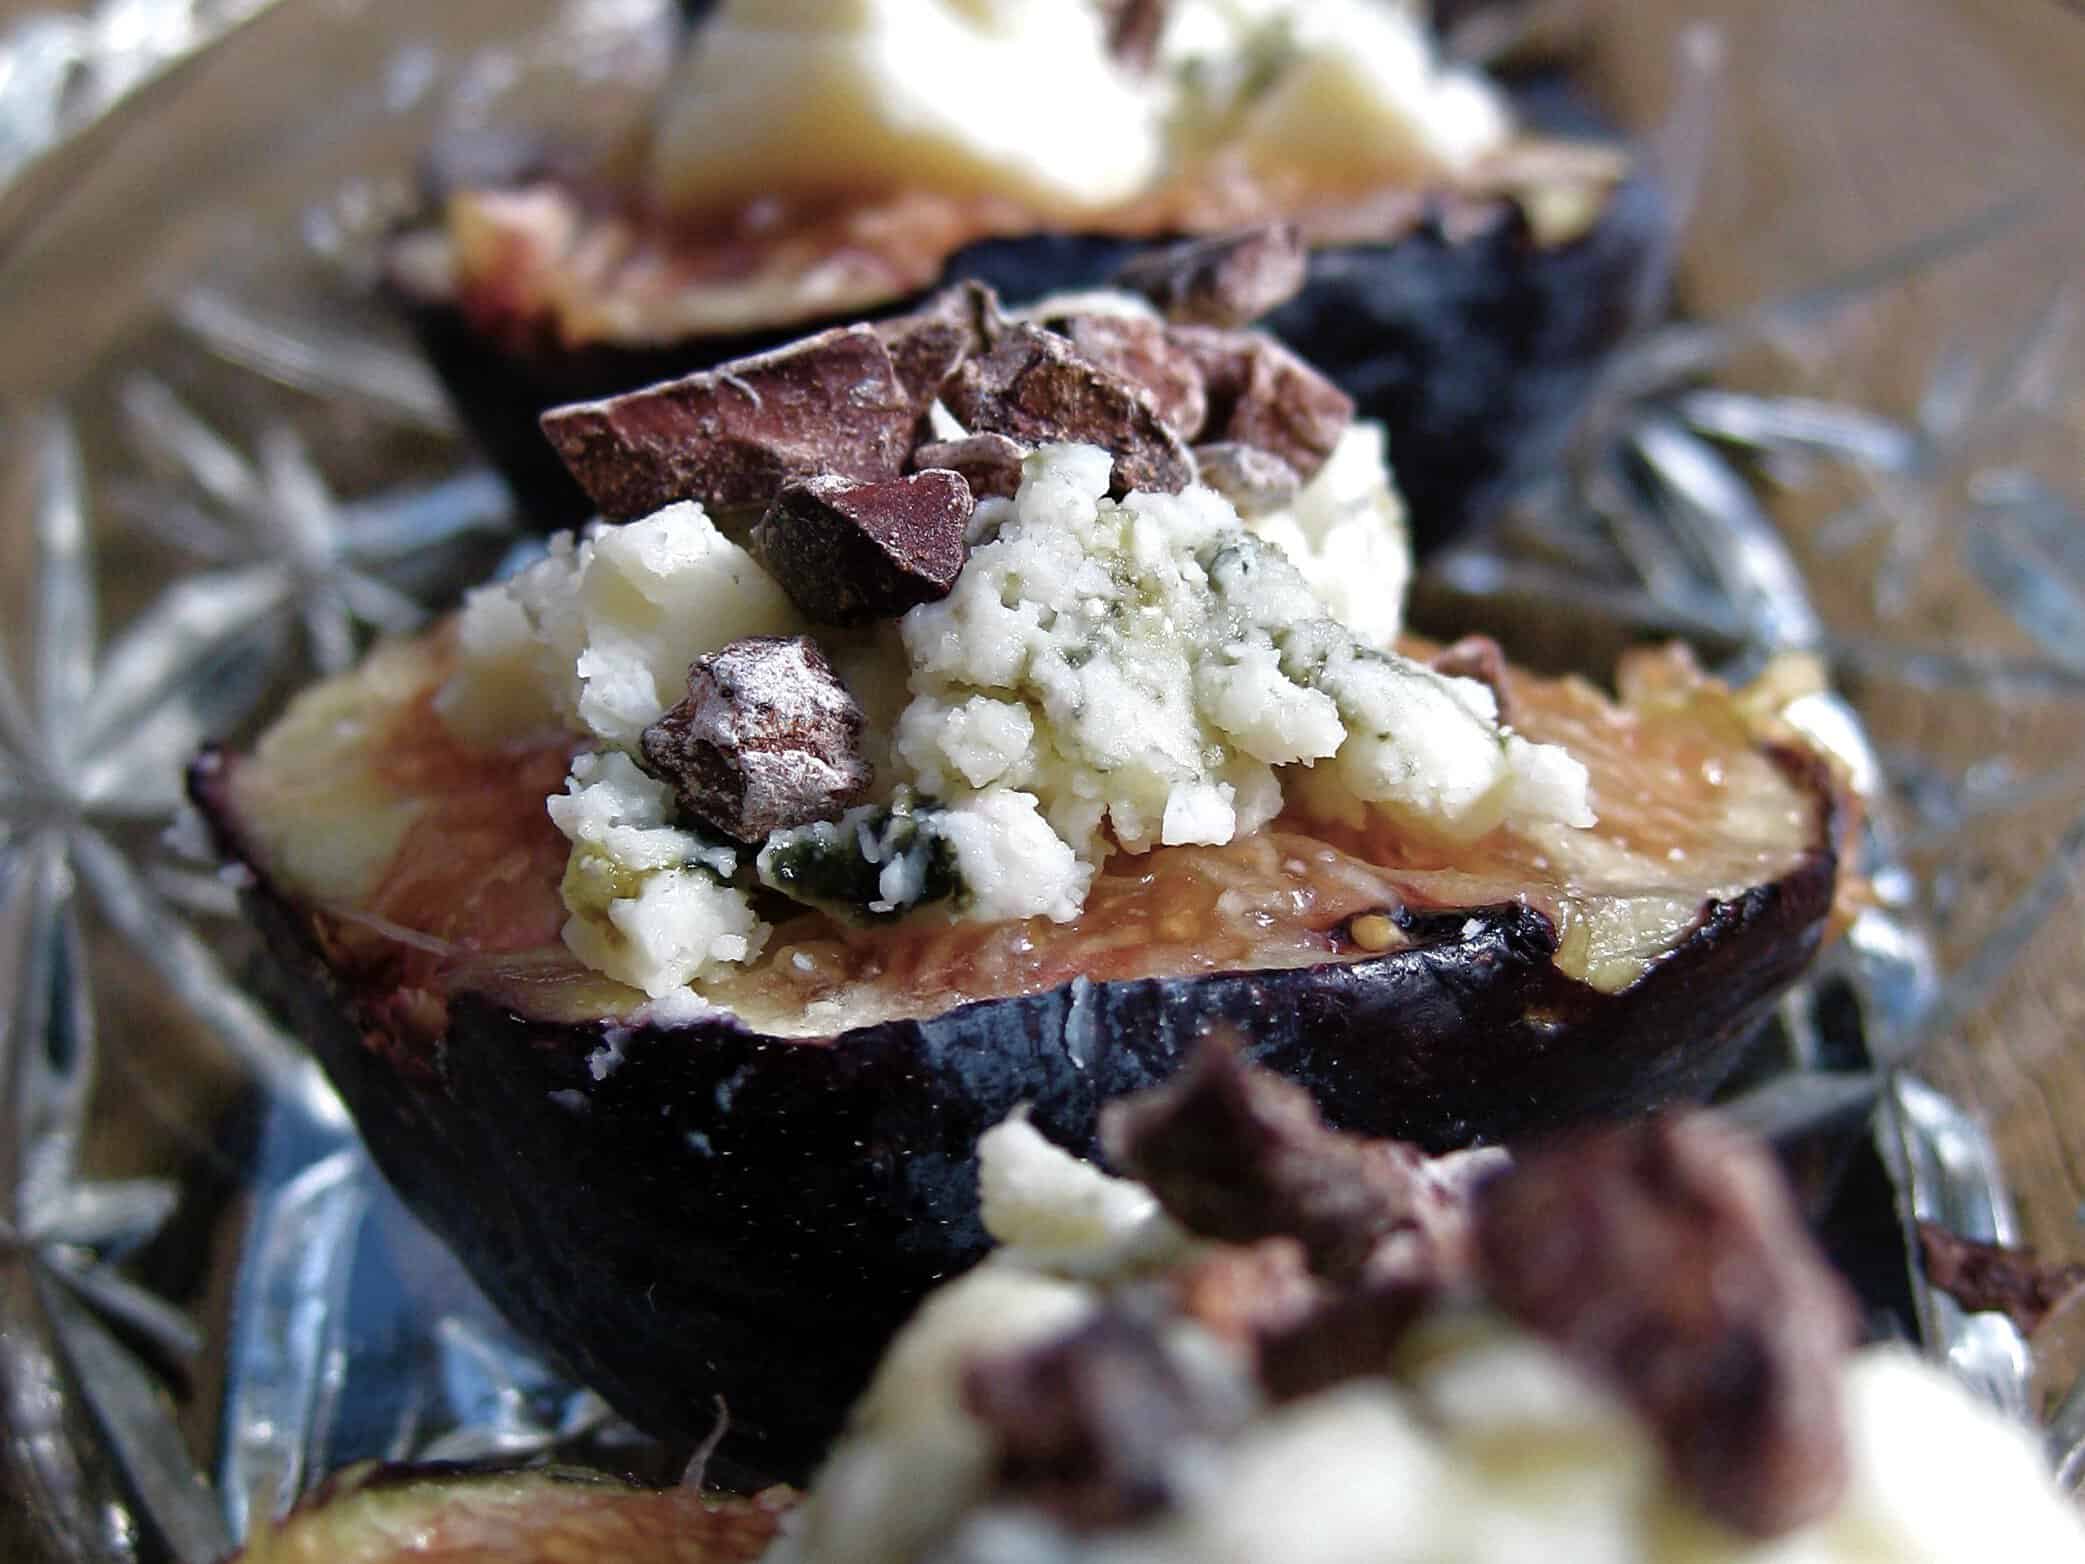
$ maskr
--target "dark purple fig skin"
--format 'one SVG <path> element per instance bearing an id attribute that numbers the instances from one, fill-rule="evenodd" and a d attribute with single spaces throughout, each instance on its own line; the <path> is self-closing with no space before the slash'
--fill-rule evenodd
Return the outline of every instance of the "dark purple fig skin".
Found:
<path id="1" fill-rule="evenodd" d="M 638 1424 L 665 1437 L 700 1437 L 723 1394 L 732 1418 L 727 1455 L 775 1478 L 799 1479 L 825 1448 L 891 1334 L 925 1291 L 983 1255 L 974 1146 L 979 1135 L 1023 1103 L 1050 1139 L 1092 1157 L 1103 1103 L 1162 1082 L 1210 1029 L 1234 1029 L 1250 1057 L 1306 1085 L 1335 1125 L 1444 1149 L 1705 1098 L 1737 1063 L 1752 1027 L 1815 954 L 1835 895 L 1834 793 L 1818 761 L 1781 756 L 1818 802 L 1816 842 L 1785 877 L 1704 909 L 1694 929 L 1622 992 L 1603 995 L 1559 972 L 1549 920 L 1519 904 L 1409 916 L 1410 947 L 1347 965 L 1074 985 L 814 1040 L 765 1038 L 730 1020 L 674 1029 L 546 1022 L 475 993 L 451 995 L 447 1031 L 432 1049 L 388 1030 L 380 995 L 350 991 L 324 963 L 311 912 L 282 895 L 249 850 L 230 807 L 231 756 L 214 751 L 196 764 L 190 787 L 224 854 L 254 868 L 248 909 L 289 976 L 293 1019 L 345 1097 L 380 1168 L 511 1318 Z"/>

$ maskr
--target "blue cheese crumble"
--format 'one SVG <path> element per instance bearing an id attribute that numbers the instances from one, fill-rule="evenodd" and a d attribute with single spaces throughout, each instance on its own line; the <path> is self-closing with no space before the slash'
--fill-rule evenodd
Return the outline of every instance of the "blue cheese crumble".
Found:
<path id="1" fill-rule="evenodd" d="M 676 825 L 672 791 L 641 771 L 626 754 L 608 751 L 576 756 L 565 792 L 546 801 L 551 819 L 573 845 L 560 890 L 569 915 L 562 932 L 565 943 L 586 964 L 657 999 L 682 989 L 714 967 L 742 964 L 759 955 L 769 932 L 744 894 L 730 883 L 737 869 L 738 851 Z"/>
<path id="2" fill-rule="evenodd" d="M 1282 768 L 1325 763 L 1337 787 L 1316 786 L 1343 814 L 1372 804 L 1440 838 L 1470 839 L 1511 813 L 1528 820 L 1590 826 L 1585 769 L 1555 747 L 1533 745 L 1499 728 L 1493 694 L 1479 682 L 1447 677 L 1384 649 L 1337 620 L 1281 548 L 1244 528 L 1229 503 L 1208 489 L 1107 500 L 1111 458 L 1094 447 L 1052 446 L 1029 457 L 1016 498 L 979 505 L 970 560 L 947 599 L 911 610 L 901 624 L 915 696 L 899 719 L 897 753 L 921 793 L 946 799 L 993 787 L 1030 790 L 1053 828 L 1088 863 L 1164 845 L 1221 845 L 1270 821 L 1284 806 Z"/>
<path id="3" fill-rule="evenodd" d="M 1105 859 L 1167 845 L 1221 845 L 1267 824 L 1293 799 L 1325 819 L 1353 820 L 1374 809 L 1439 840 L 1471 839 L 1510 816 L 1528 825 L 1589 826 L 1586 770 L 1561 749 L 1531 744 L 1501 726 L 1487 686 L 1441 674 L 1392 652 L 1409 563 L 1379 430 L 1358 425 L 1287 508 L 1246 521 L 1213 489 L 1107 498 L 1111 458 L 1098 448 L 1060 444 L 1030 454 L 1016 496 L 978 504 L 968 561 L 951 594 L 885 626 L 820 636 L 842 678 L 869 713 L 865 750 L 877 774 L 868 800 L 838 820 L 793 828 L 743 849 L 690 830 L 671 793 L 636 762 L 642 732 L 684 694 L 689 663 L 741 636 L 802 634 L 804 622 L 776 583 L 694 503 L 554 541 L 547 557 L 512 580 L 472 594 L 456 627 L 456 670 L 436 700 L 442 719 L 465 741 L 494 745 L 563 731 L 586 741 L 549 813 L 572 847 L 563 884 L 565 944 L 587 965 L 658 1000 L 758 958 L 771 931 L 752 898 L 769 892 L 855 920 L 1076 918 Z"/>

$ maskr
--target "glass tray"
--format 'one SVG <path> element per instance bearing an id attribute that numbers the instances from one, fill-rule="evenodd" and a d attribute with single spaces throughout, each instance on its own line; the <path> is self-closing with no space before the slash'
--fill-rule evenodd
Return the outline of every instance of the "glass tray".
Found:
<path id="1" fill-rule="evenodd" d="M 349 662 L 373 634 L 410 627 L 513 549 L 505 492 L 459 439 L 442 394 L 370 291 L 375 240 L 410 203 L 413 159 L 440 132 L 489 124 L 599 136 L 645 95 L 673 24 L 667 1 L 107 0 L 74 14 L 21 14 L 0 36 L 0 555 L 10 596 L 0 622 L 0 1236 L 0 1381 L 5 1431 L 0 1556 L 208 1562 L 327 1472 L 352 1459 L 567 1458 L 665 1477 L 675 1464 L 514 1336 L 376 1178 L 329 1088 L 271 1014 L 265 968 L 181 806 L 181 768 L 203 738 L 249 734 L 297 683 Z M 1980 32 L 1944 4 L 1727 4 L 1679 8 L 1521 5 L 1520 20 L 1590 29 L 1570 68 L 1645 132 L 1669 182 L 1697 204 L 1681 281 L 1688 325 L 1646 325 L 1610 376 L 1572 471 L 1499 526 L 1431 561 L 1414 599 L 1421 627 L 1486 627 L 1530 660 L 1602 674 L 1630 641 L 1676 632 L 1734 674 L 1792 648 L 1825 658 L 1844 693 L 1806 701 L 1805 723 L 1852 761 L 1867 799 L 1875 905 L 1777 1019 L 1734 1094 L 1733 1109 L 1787 1144 L 1832 1149 L 1797 1165 L 1881 1330 L 1913 1334 L 2004 1407 L 2048 1424 L 2053 1459 L 2075 1477 L 2085 1413 L 2061 1330 L 2035 1358 L 2002 1316 L 1965 1316 L 1908 1263 L 1910 1223 L 2061 1248 L 2081 1193 L 2062 1177 L 2062 1123 L 2036 1139 L 2021 1106 L 2085 1099 L 2064 1020 L 2083 996 L 2042 930 L 2076 912 L 2072 877 L 2085 835 L 2085 534 L 2071 160 L 2081 143 L 2051 48 L 2085 49 L 2085 23 L 2062 16 Z"/>

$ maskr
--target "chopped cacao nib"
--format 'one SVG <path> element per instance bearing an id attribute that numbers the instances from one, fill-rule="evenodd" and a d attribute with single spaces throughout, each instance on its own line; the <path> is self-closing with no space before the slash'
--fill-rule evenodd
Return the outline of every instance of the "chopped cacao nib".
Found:
<path id="1" fill-rule="evenodd" d="M 1634 1126 L 1583 1133 L 1523 1156 L 1516 1168 L 1484 1186 L 1477 1198 L 1475 1234 L 1480 1274 L 1492 1302 L 1621 1392 L 1655 1431 L 1671 1474 L 1710 1513 L 1753 1537 L 1776 1536 L 1829 1511 L 1845 1485 L 1848 1463 L 1840 1400 L 1840 1367 L 1855 1335 L 1851 1298 L 1802 1226 L 1777 1168 L 1766 1150 L 1705 1114 L 1677 1114 Z"/>
<path id="2" fill-rule="evenodd" d="M 1439 1291 L 1429 1283 L 1371 1282 L 1325 1299 L 1307 1313 L 1264 1329 L 1256 1340 L 1259 1379 L 1269 1396 L 1278 1402 L 1303 1397 L 1362 1376 L 1387 1373 L 1394 1348 Z"/>
<path id="3" fill-rule="evenodd" d="M 968 281 L 945 289 L 930 299 L 919 311 L 877 323 L 874 328 L 888 348 L 897 374 L 921 414 L 939 394 L 941 386 L 965 359 L 986 349 L 1007 325 L 995 293 L 984 284 Z"/>
<path id="4" fill-rule="evenodd" d="M 920 406 L 900 378 L 885 342 L 871 326 L 853 326 L 823 331 L 796 344 L 611 398 L 554 408 L 542 415 L 542 428 L 577 481 L 606 518 L 640 517 L 676 500 L 695 499 L 714 509 L 767 504 L 788 478 L 833 473 L 860 480 L 895 477 L 902 471 Z"/>
<path id="5" fill-rule="evenodd" d="M 811 637 L 743 637 L 697 659 L 689 671 L 689 695 L 644 731 L 641 746 L 645 770 L 673 786 L 682 808 L 727 835 L 743 842 L 760 842 L 773 830 L 836 817 L 865 793 L 873 777 L 859 749 L 865 715 Z"/>
<path id="6" fill-rule="evenodd" d="M 872 483 L 825 475 L 787 482 L 751 536 L 755 552 L 800 610 L 816 623 L 844 626 L 897 617 L 913 606 L 947 596 L 966 558 L 965 528 L 975 507 L 971 489 L 956 471 L 934 469 Z"/>
<path id="7" fill-rule="evenodd" d="M 1193 461 L 1179 435 L 1163 420 L 1150 396 L 1140 386 L 1083 355 L 1063 336 L 1027 323 L 1012 325 L 989 352 L 964 362 L 943 388 L 942 400 L 967 431 L 1001 433 L 1030 446 L 1053 441 L 1081 441 L 1101 446 L 1115 455 L 1112 492 L 1118 496 L 1135 489 L 1177 492 L 1193 480 Z"/>
<path id="8" fill-rule="evenodd" d="M 1499 722 L 1510 722 L 1507 683 L 1507 661 L 1502 648 L 1494 639 L 1480 634 L 1463 637 L 1435 654 L 1430 663 L 1434 670 L 1447 676 L 1474 679 L 1491 689 L 1497 702 Z"/>
<path id="9" fill-rule="evenodd" d="M 1186 241 L 1141 254 L 1124 266 L 1115 279 L 1120 286 L 1148 297 L 1169 320 L 1177 323 L 1219 327 L 1243 327 L 1280 307 L 1301 292 L 1306 276 L 1309 253 L 1297 226 L 1279 222 L 1215 238 Z"/>
<path id="10" fill-rule="evenodd" d="M 1201 370 L 1208 399 L 1208 418 L 1198 438 L 1205 443 L 1233 443 L 1252 446 L 1284 460 L 1306 483 L 1316 474 L 1353 418 L 1355 404 L 1343 391 L 1274 339 L 1258 331 L 1232 331 L 1200 326 L 1174 326 L 1167 331 L 1171 340 L 1191 354 Z"/>
<path id="11" fill-rule="evenodd" d="M 1999 1245 L 1966 1239 L 1932 1222 L 1920 1222 L 1917 1228 L 1926 1278 L 1970 1312 L 1993 1311 L 2005 1313 L 2023 1333 L 2031 1335 L 2048 1316 L 2085 1290 L 2085 1264 L 2043 1263 L 2032 1248 Z"/>
<path id="12" fill-rule="evenodd" d="M 1117 1307 L 1062 1337 L 1032 1348 L 972 1360 L 961 1379 L 964 1407 L 996 1437 L 999 1481 L 1012 1496 L 1038 1505 L 1071 1527 L 1092 1528 L 1131 1522 L 1165 1507 L 1171 1498 L 1169 1471 L 1183 1441 L 1230 1432 L 1246 1410 L 1213 1386 L 1197 1385 L 1170 1357 L 1153 1325 Z"/>
<path id="13" fill-rule="evenodd" d="M 1288 1234 L 1301 1241 L 1315 1274 L 1342 1283 L 1364 1277 L 1418 1281 L 1455 1259 L 1459 1221 L 1456 1196 L 1427 1175 L 1424 1154 L 1403 1143 L 1367 1140 L 1325 1127 L 1307 1092 L 1270 1072 L 1249 1069 L 1229 1045 L 1211 1040 L 1167 1086 L 1111 1105 L 1102 1113 L 1101 1136 L 1108 1155 L 1120 1168 L 1145 1183 L 1170 1215 L 1197 1234 L 1239 1244 Z"/>
<path id="14" fill-rule="evenodd" d="M 974 497 L 1012 497 L 1018 488 L 1028 448 L 1010 437 L 993 433 L 977 433 L 955 440 L 926 442 L 914 449 L 912 460 L 915 469 L 942 469 L 956 472 L 964 478 Z"/>
<path id="15" fill-rule="evenodd" d="M 1150 395 L 1160 417 L 1185 441 L 1196 438 L 1206 419 L 1208 407 L 1199 367 L 1192 356 L 1171 343 L 1161 322 L 1132 315 L 1088 314 L 1053 323 L 1085 357 L 1142 388 Z"/>
<path id="16" fill-rule="evenodd" d="M 1277 511 L 1293 500 L 1303 483 L 1297 472 L 1284 459 L 1250 445 L 1231 443 L 1217 443 L 1193 447 L 1201 482 L 1226 496 L 1245 518 Z"/>

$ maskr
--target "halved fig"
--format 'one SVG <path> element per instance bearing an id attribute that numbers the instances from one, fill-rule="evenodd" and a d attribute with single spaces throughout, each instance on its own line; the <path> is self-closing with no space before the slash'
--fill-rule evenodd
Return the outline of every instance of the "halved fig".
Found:
<path id="1" fill-rule="evenodd" d="M 829 1439 L 890 1334 L 927 1289 L 983 1254 L 973 1151 L 979 1134 L 1022 1103 L 1050 1138 L 1092 1156 L 1103 1104 L 1164 1080 L 1212 1028 L 1241 1033 L 1248 1057 L 1304 1084 L 1336 1125 L 1446 1149 L 1705 1096 L 1733 1065 L 1753 1024 L 1817 951 L 1832 919 L 1843 799 L 1824 763 L 1675 650 L 1632 653 L 1613 703 L 1584 682 L 1493 670 L 1503 708 L 1528 740 L 1562 743 L 1588 767 L 1599 826 L 1589 831 L 1499 829 L 1454 849 L 1374 825 L 1329 826 L 1298 809 L 1225 847 L 1178 847 L 1110 858 L 1075 921 L 847 926 L 808 910 L 780 922 L 758 962 L 703 990 L 708 1005 L 657 1003 L 583 968 L 559 941 L 567 845 L 544 812 L 567 771 L 573 741 L 482 751 L 454 740 L 430 704 L 455 657 L 452 631 L 383 646 L 359 669 L 306 692 L 251 753 L 206 753 L 190 786 L 224 853 L 250 870 L 249 907 L 289 975 L 295 1018 L 351 1105 L 376 1162 L 512 1317 L 634 1420 L 662 1434 L 699 1434 L 726 1397 L 736 1458 L 783 1478 L 800 1474 Z"/>
<path id="2" fill-rule="evenodd" d="M 371 1464 L 347 1469 L 330 1479 L 279 1522 L 263 1525 L 229 1564 L 571 1564 L 576 1560 L 614 1561 L 618 1564 L 749 1564 L 764 1552 L 794 1494 L 776 1489 L 744 1499 L 703 1494 L 691 1487 L 654 1491 L 578 1470 L 481 1471 L 442 1466 L 392 1467 Z"/>
<path id="3" fill-rule="evenodd" d="M 1671 218 L 1661 191 L 1617 146 L 1582 138 L 1584 114 L 1574 110 L 1570 141 L 1543 133 L 1559 114 L 1548 95 L 1526 104 L 1522 129 L 1476 153 L 1369 161 L 1365 136 L 1328 153 L 1324 135 L 1293 133 L 1293 162 L 1196 153 L 1185 173 L 1108 205 L 1074 207 L 933 173 L 933 159 L 892 159 L 898 173 L 880 181 L 873 166 L 820 185 L 818 161 L 846 158 L 845 136 L 830 127 L 795 161 L 774 159 L 802 189 L 682 188 L 657 165 L 675 152 L 671 96 L 647 126 L 607 154 L 524 144 L 438 148 L 427 170 L 424 210 L 390 245 L 386 279 L 475 438 L 512 482 L 524 511 L 545 528 L 575 525 L 591 514 L 586 499 L 535 435 L 538 413 L 753 354 L 829 324 L 900 312 L 952 282 L 979 279 L 1015 303 L 1126 279 L 1184 319 L 1206 319 L 1206 292 L 1169 289 L 1151 266 L 1153 252 L 1187 241 L 1279 228 L 1307 251 L 1299 286 L 1247 287 L 1235 302 L 1336 378 L 1367 417 L 1386 424 L 1421 548 L 1496 510 L 1512 487 L 1554 463 L 1599 365 L 1670 254 Z M 778 79 L 757 115 L 817 94 L 846 51 L 813 43 L 803 82 Z M 760 6 L 746 2 L 693 29 L 690 51 Z M 900 76 L 932 98 L 942 62 L 924 58 Z M 1275 73 L 1270 47 L 1213 74 Z M 1057 112 L 1046 143 L 1082 116 Z M 1033 87 L 1010 81 L 1017 116 Z M 1330 82 L 1328 116 L 1347 100 Z M 1474 112 L 1463 94 L 1444 113 Z"/>

